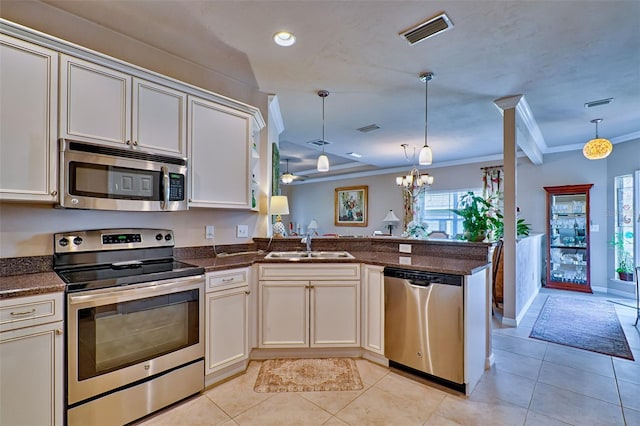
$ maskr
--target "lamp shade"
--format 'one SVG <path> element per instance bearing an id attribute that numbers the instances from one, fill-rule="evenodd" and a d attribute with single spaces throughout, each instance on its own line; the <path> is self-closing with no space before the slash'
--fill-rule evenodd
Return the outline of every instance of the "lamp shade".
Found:
<path id="1" fill-rule="evenodd" d="M 309 229 L 317 230 L 319 227 L 317 221 L 314 219 L 312 219 L 309 224 L 308 226 L 308 230 Z"/>
<path id="2" fill-rule="evenodd" d="M 393 211 L 394 210 L 389 210 L 389 211 L 383 220 L 385 222 L 399 222 L 400 220 L 395 214 Z"/>
<path id="3" fill-rule="evenodd" d="M 612 151 L 613 147 L 610 141 L 606 139 L 602 138 L 597 138 L 591 140 L 587 142 L 583 148 L 583 154 L 587 159 L 594 160 L 603 159 L 607 157 Z"/>
<path id="4" fill-rule="evenodd" d="M 322 154 L 318 157 L 317 164 L 317 171 L 321 172 L 325 172 L 329 171 L 329 160 L 327 155 L 323 154 Z"/>
<path id="5" fill-rule="evenodd" d="M 419 155 L 419 165 L 431 165 L 432 163 L 432 157 L 433 157 L 431 148 L 425 144 L 426 145 L 421 148 Z"/>
<path id="6" fill-rule="evenodd" d="M 270 214 L 275 215 L 288 215 L 289 213 L 288 199 L 287 196 L 275 195 L 271 197 L 270 208 Z"/>

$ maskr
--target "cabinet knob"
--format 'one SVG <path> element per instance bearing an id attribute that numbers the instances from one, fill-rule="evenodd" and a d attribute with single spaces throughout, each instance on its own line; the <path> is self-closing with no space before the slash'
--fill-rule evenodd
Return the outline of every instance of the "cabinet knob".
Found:
<path id="1" fill-rule="evenodd" d="M 131 145 L 131 141 L 129 140 L 128 139 L 125 143 L 127 144 L 125 145 Z"/>
<path id="2" fill-rule="evenodd" d="M 247 295 L 250 295 L 252 293 L 250 292 L 252 291 L 249 290 L 245 291 L 246 296 Z"/>
<path id="3" fill-rule="evenodd" d="M 58 195 L 58 191 L 56 190 L 54 190 L 50 192 L 50 195 L 55 197 L 56 196 Z"/>
<path id="4" fill-rule="evenodd" d="M 63 334 L 63 330 L 59 328 L 57 329 L 55 329 L 55 334 L 57 335 L 61 335 Z"/>
<path id="5" fill-rule="evenodd" d="M 133 145 L 136 146 L 138 145 L 138 142 L 137 141 L 133 141 Z"/>

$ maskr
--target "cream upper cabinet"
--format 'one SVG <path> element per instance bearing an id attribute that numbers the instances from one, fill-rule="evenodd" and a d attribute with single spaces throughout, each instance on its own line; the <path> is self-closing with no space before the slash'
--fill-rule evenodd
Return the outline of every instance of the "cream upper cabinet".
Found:
<path id="1" fill-rule="evenodd" d="M 54 51 L 4 35 L 0 35 L 0 200 L 55 202 L 57 198 L 57 106 L 58 54 Z"/>
<path id="2" fill-rule="evenodd" d="M 0 425 L 63 425 L 63 373 L 64 369 L 63 356 L 64 343 L 62 313 L 63 308 L 62 293 L 55 293 L 0 301 Z"/>
<path id="3" fill-rule="evenodd" d="M 360 347 L 360 283 L 359 264 L 311 264 L 295 266 L 260 264 L 259 269 L 259 348 L 331 347 Z"/>
<path id="4" fill-rule="evenodd" d="M 188 141 L 190 156 L 190 207 L 239 208 L 252 209 L 251 185 L 252 120 L 252 115 L 200 98 L 189 96 L 189 110 Z"/>
<path id="5" fill-rule="evenodd" d="M 383 267 L 371 265 L 363 265 L 362 294 L 362 347 L 377 354 L 384 355 L 384 282 Z"/>
<path id="6" fill-rule="evenodd" d="M 121 146 L 125 145 L 137 149 L 186 156 L 186 94 L 164 86 L 132 76 L 116 70 L 66 55 L 61 55 L 60 90 L 60 137 L 65 138 Z"/>
<path id="7" fill-rule="evenodd" d="M 241 361 L 247 360 L 249 355 L 249 295 L 248 268 L 241 269 L 207 273 L 206 313 L 206 323 L 205 376 Z"/>

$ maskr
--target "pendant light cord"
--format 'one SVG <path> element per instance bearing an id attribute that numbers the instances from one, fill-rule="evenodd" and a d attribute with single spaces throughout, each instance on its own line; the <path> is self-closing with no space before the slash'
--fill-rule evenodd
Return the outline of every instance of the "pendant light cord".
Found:
<path id="1" fill-rule="evenodd" d="M 428 81 L 432 78 L 428 75 L 426 75 L 425 78 L 425 146 L 428 146 L 427 138 L 428 120 Z"/>
<path id="2" fill-rule="evenodd" d="M 325 97 L 327 96 L 323 96 L 322 99 L 322 151 L 324 155 L 325 147 Z"/>

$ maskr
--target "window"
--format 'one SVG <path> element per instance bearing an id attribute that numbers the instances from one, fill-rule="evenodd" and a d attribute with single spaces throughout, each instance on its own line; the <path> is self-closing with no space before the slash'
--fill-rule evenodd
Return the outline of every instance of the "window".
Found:
<path id="1" fill-rule="evenodd" d="M 482 188 L 475 188 L 473 189 L 462 190 L 451 192 L 440 192 L 424 191 L 417 197 L 415 208 L 415 220 L 424 226 L 426 225 L 428 233 L 435 231 L 444 231 L 450 236 L 454 238 L 459 234 L 463 234 L 462 218 L 450 210 L 457 208 L 461 197 L 470 191 L 477 195 L 482 195 Z"/>
<path id="2" fill-rule="evenodd" d="M 615 257 L 615 267 L 618 272 L 625 269 L 631 273 L 634 263 L 634 218 L 635 218 L 633 201 L 634 189 L 633 174 L 614 177 L 615 211 L 614 225 Z"/>

